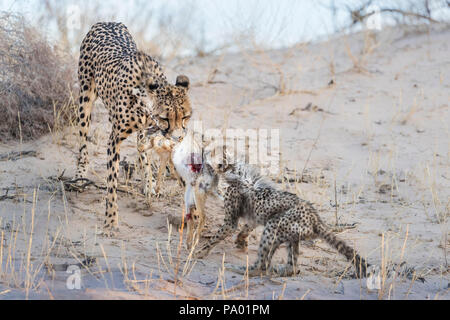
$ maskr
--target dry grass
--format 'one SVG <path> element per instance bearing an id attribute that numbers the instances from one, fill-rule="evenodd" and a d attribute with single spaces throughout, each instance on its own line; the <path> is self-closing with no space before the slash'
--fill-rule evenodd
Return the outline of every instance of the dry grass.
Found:
<path id="1" fill-rule="evenodd" d="M 51 45 L 42 35 L 24 21 L 20 16 L 5 13 L 0 15 L 0 102 L 2 111 L 0 121 L 0 141 L 5 141 L 11 139 L 30 140 L 49 132 L 49 128 L 53 130 L 57 118 L 66 121 L 73 118 L 72 108 L 67 108 L 71 101 L 74 83 L 74 62 L 70 57 Z"/>

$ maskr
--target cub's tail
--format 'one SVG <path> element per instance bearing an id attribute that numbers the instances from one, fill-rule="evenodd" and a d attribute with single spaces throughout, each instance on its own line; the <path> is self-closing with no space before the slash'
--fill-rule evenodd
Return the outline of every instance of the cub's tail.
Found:
<path id="1" fill-rule="evenodd" d="M 333 231 L 326 227 L 320 219 L 319 218 L 319 222 L 315 228 L 315 231 L 320 238 L 324 239 L 327 243 L 333 247 L 340 253 L 346 257 L 348 261 L 352 261 L 355 267 L 357 276 L 360 277 L 366 277 L 367 267 L 369 266 L 363 258 L 351 247 L 337 237 L 336 236 Z"/>

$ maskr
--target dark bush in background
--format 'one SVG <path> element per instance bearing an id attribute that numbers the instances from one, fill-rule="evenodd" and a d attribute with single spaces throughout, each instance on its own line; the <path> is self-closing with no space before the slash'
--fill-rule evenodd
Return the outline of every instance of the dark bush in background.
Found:
<path id="1" fill-rule="evenodd" d="M 20 16 L 4 13 L 0 17 L 0 141 L 5 141 L 11 139 L 20 139 L 27 140 L 36 138 L 54 129 L 58 121 L 67 121 L 73 117 L 72 98 L 73 87 L 75 82 L 75 66 L 74 61 L 70 56 L 59 51 L 57 47 L 52 47 L 43 35 L 27 24 Z"/>

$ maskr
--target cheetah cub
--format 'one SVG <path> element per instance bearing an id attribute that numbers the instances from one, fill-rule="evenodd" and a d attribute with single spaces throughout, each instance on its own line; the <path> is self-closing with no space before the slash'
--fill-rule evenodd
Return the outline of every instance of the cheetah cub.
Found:
<path id="1" fill-rule="evenodd" d="M 264 230 L 260 241 L 256 263 L 248 267 L 249 277 L 270 271 L 283 276 L 290 276 L 296 274 L 296 267 L 299 250 L 299 241 L 308 239 L 321 238 L 352 262 L 356 269 L 356 274 L 360 277 L 366 275 L 367 263 L 354 249 L 338 238 L 322 221 L 311 203 L 301 199 L 297 195 L 277 189 L 273 183 L 261 175 L 258 169 L 246 164 L 238 163 L 231 166 L 220 175 L 224 182 L 223 196 L 224 200 L 225 216 L 223 225 L 214 235 L 195 252 L 195 258 L 204 258 L 216 244 L 230 235 L 237 229 L 239 219 L 243 218 L 247 221 L 237 238 L 238 247 L 246 247 L 248 234 L 258 225 L 264 225 Z M 212 190 L 220 185 L 209 181 L 217 181 L 210 176 L 219 174 L 215 171 L 205 170 L 197 180 L 197 187 L 212 195 Z M 273 256 L 279 246 L 285 242 L 288 246 L 288 257 L 286 266 L 269 267 Z M 247 267 L 232 266 L 231 270 L 243 274 L 247 272 Z"/>

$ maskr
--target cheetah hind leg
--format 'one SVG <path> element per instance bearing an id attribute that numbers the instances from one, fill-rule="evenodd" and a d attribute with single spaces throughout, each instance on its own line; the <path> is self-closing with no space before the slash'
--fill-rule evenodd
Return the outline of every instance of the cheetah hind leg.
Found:
<path id="1" fill-rule="evenodd" d="M 248 250 L 248 240 L 249 234 L 253 231 L 254 227 L 248 224 L 245 224 L 241 229 L 236 239 L 235 243 L 237 248 L 243 251 L 243 252 L 247 252 Z"/>
<path id="2" fill-rule="evenodd" d="M 299 242 L 297 241 L 293 241 L 288 243 L 288 257 L 287 264 L 285 265 L 277 265 L 271 268 L 272 273 L 282 277 L 286 277 L 293 276 L 297 274 L 297 270 L 296 268 L 299 251 Z"/>
<path id="3" fill-rule="evenodd" d="M 83 74 L 81 74 L 79 80 L 81 83 L 82 81 L 86 84 L 80 88 L 79 108 L 77 114 L 77 119 L 79 130 L 79 146 L 80 146 L 75 177 L 75 185 L 79 186 L 86 182 L 82 180 L 87 177 L 86 176 L 87 169 L 89 161 L 88 160 L 87 137 L 89 130 L 91 119 L 91 113 L 94 103 L 97 98 L 97 94 L 95 88 L 94 79 L 89 79 Z"/>
<path id="4" fill-rule="evenodd" d="M 246 274 L 250 277 L 261 275 L 274 273 L 281 276 L 289 276 L 294 274 L 294 267 L 297 261 L 298 251 L 298 241 L 296 242 L 289 243 L 288 265 L 274 268 L 270 266 L 273 255 L 278 248 L 282 241 L 277 237 L 272 228 L 266 227 L 263 232 L 260 242 L 257 261 L 253 265 L 248 267 L 244 266 L 238 266 L 230 265 L 228 269 L 240 274 Z"/>

